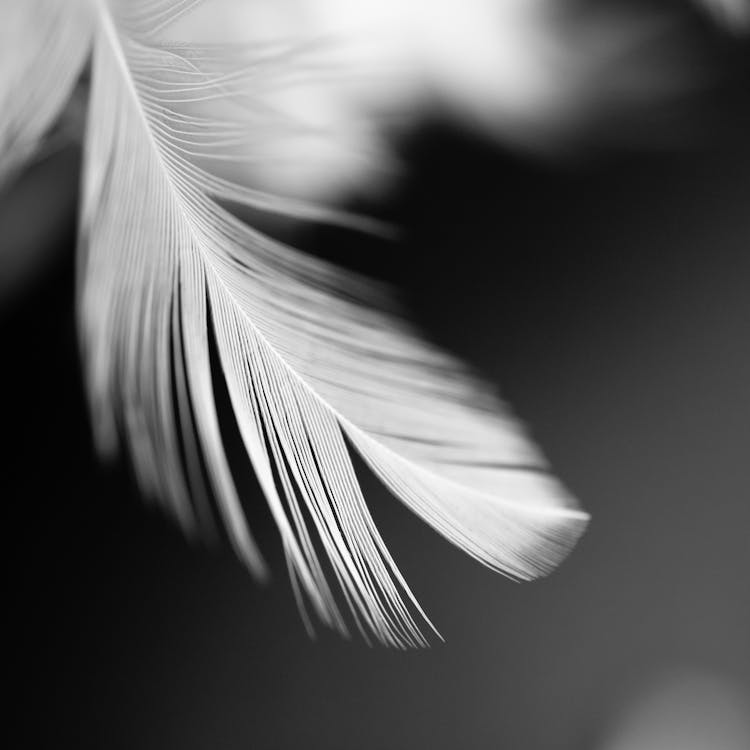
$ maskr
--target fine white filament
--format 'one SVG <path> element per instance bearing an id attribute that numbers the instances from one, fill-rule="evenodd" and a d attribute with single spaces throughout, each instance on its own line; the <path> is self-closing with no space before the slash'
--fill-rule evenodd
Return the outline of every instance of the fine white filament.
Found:
<path id="1" fill-rule="evenodd" d="M 279 532 L 300 610 L 311 609 L 324 624 L 346 633 L 350 618 L 365 636 L 396 647 L 425 645 L 423 614 L 376 529 L 354 471 L 349 451 L 355 450 L 396 497 L 443 536 L 487 566 L 515 579 L 530 579 L 552 570 L 586 527 L 587 514 L 577 509 L 505 406 L 455 360 L 422 341 L 370 282 L 277 242 L 252 229 L 223 208 L 225 200 L 292 215 L 351 220 L 299 200 L 284 199 L 231 182 L 217 164 L 253 155 L 253 121 L 267 121 L 251 92 L 301 72 L 307 54 L 282 45 L 252 49 L 164 42 L 164 30 L 199 3 L 195 0 L 0 0 L 4 27 L 0 73 L 0 167 L 6 174 L 25 158 L 57 115 L 88 57 L 92 61 L 79 246 L 79 309 L 81 337 L 97 446 L 108 455 L 125 443 L 144 493 L 159 498 L 188 534 L 217 514 L 237 554 L 259 578 L 266 568 L 248 527 L 224 448 L 214 393 L 217 377 L 225 382 L 241 437 Z"/>

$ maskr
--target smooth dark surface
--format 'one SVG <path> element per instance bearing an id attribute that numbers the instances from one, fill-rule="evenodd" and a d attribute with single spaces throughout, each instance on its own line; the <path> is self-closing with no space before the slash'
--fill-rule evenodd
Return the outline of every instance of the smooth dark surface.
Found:
<path id="1" fill-rule="evenodd" d="M 750 687 L 750 140 L 736 135 L 712 146 L 681 152 L 612 158 L 577 168 L 543 166 L 439 134 L 415 150 L 415 175 L 394 211 L 407 225 L 403 247 L 363 253 L 360 264 L 398 282 L 415 315 L 436 339 L 474 362 L 529 424 L 559 474 L 594 517 L 589 531 L 568 561 L 546 581 L 516 585 L 481 568 L 418 522 L 368 476 L 365 489 L 385 539 L 420 600 L 448 641 L 425 652 L 396 653 L 323 634 L 311 644 L 296 613 L 274 532 L 259 510 L 260 540 L 276 574 L 271 588 L 257 588 L 227 550 L 190 545 L 155 511 L 144 508 L 125 465 L 102 467 L 92 451 L 74 333 L 72 250 L 3 312 L 1 383 L 4 440 L 2 494 L 12 591 L 8 602 L 23 703 L 34 719 L 24 722 L 25 746 L 157 750 L 276 748 L 506 748 L 510 750 L 584 750 L 598 748 L 606 727 L 627 700 L 671 670 L 695 670 Z M 73 217 L 61 230 L 60 244 L 73 248 Z"/>

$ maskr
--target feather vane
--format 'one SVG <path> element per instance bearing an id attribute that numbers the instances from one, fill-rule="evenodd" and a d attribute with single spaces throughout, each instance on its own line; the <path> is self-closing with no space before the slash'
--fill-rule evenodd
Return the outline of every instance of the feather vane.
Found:
<path id="1" fill-rule="evenodd" d="M 424 623 L 432 627 L 390 555 L 365 502 L 349 453 L 353 448 L 397 498 L 444 537 L 487 566 L 513 578 L 529 579 L 551 571 L 585 528 L 587 517 L 549 473 L 544 459 L 503 404 L 459 362 L 421 339 L 388 296 L 367 280 L 272 240 L 235 218 L 218 201 L 230 200 L 277 212 L 347 222 L 353 218 L 317 206 L 251 190 L 218 175 L 211 165 L 247 151 L 252 85 L 263 85 L 287 57 L 272 49 L 265 58 L 160 42 L 155 34 L 198 4 L 195 0 L 141 0 L 127 3 L 98 0 L 82 5 L 91 13 L 80 28 L 93 30 L 92 76 L 79 242 L 79 320 L 96 440 L 102 454 L 112 454 L 123 440 L 145 494 L 161 499 L 188 535 L 212 521 L 214 505 L 235 551 L 259 579 L 267 569 L 248 526 L 225 451 L 214 393 L 214 379 L 223 377 L 243 442 L 279 532 L 301 611 L 310 607 L 322 622 L 346 634 L 349 620 L 337 600 L 342 596 L 363 636 L 397 647 L 425 645 Z M 43 117 L 22 108 L 35 139 Z M 211 364 L 214 341 L 221 372 Z"/>

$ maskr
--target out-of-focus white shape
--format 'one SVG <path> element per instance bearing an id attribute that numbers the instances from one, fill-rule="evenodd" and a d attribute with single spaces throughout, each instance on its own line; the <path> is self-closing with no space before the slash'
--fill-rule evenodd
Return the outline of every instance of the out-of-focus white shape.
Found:
<path id="1" fill-rule="evenodd" d="M 42 157 L 54 150 L 55 144 L 48 141 L 41 153 L 37 150 L 68 100 L 89 52 L 90 31 L 89 18 L 79 0 L 0 0 L 0 228 L 0 308 L 21 292 L 61 243 L 56 238 L 65 222 L 65 211 L 72 208 L 76 186 L 71 172 L 42 169 L 43 177 L 31 175 L 16 186 L 14 179 L 32 156 Z M 57 141 L 58 148 L 66 143 L 61 136 Z"/>
<path id="2" fill-rule="evenodd" d="M 747 750 L 750 746 L 750 695 L 740 687 L 719 678 L 702 674 L 676 675 L 646 691 L 626 710 L 601 750 Z"/>
<path id="3" fill-rule="evenodd" d="M 328 199 L 356 190 L 379 189 L 395 171 L 384 137 L 392 128 L 407 128 L 429 109 L 440 109 L 494 136 L 527 146 L 546 146 L 606 110 L 652 100 L 677 84 L 674 73 L 663 70 L 652 49 L 664 28 L 663 19 L 641 13 L 600 9 L 593 15 L 566 15 L 557 0 L 253 0 L 208 0 L 160 34 L 187 41 L 240 42 L 256 45 L 274 43 L 302 50 L 315 47 L 306 75 L 286 86 L 257 86 L 258 101 L 302 126 L 294 135 L 280 128 L 258 146 L 267 157 L 244 170 L 246 182 L 288 194 Z M 643 45 L 652 44 L 649 53 L 642 55 Z"/>
<path id="4" fill-rule="evenodd" d="M 53 0 L 0 0 L 0 188 L 32 153 L 67 101 L 89 51 L 89 16 L 80 0 L 68 0 L 64 3 Z"/>
<path id="5" fill-rule="evenodd" d="M 716 20 L 727 28 L 734 31 L 747 32 L 750 28 L 750 2 L 747 0 L 697 0 Z"/>

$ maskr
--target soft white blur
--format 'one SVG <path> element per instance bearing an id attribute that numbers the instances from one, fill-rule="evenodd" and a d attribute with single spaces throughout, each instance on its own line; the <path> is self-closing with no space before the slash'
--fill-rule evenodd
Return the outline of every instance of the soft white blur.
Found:
<path id="1" fill-rule="evenodd" d="M 727 29 L 740 32 L 745 31 L 750 27 L 750 2 L 747 0 L 697 0 L 718 22 L 724 25 Z"/>
<path id="2" fill-rule="evenodd" d="M 601 750 L 747 750 L 750 746 L 750 697 L 731 682 L 703 674 L 673 675 L 643 692 L 624 712 Z"/>
<path id="3" fill-rule="evenodd" d="M 670 63 L 673 21 L 657 14 L 601 6 L 592 11 L 576 12 L 559 0 L 256 0 L 209 0 L 163 33 L 174 41 L 249 42 L 279 42 L 293 47 L 317 44 L 315 62 L 325 72 L 306 76 L 297 84 L 258 93 L 270 107 L 304 127 L 301 133 L 282 133 L 263 142 L 264 161 L 245 169 L 244 181 L 288 194 L 327 199 L 354 192 L 379 190 L 397 171 L 387 144 L 390 133 L 411 127 L 428 111 L 441 111 L 476 129 L 520 146 L 546 149 L 578 132 L 597 117 L 657 102 L 685 86 L 690 72 Z"/>

